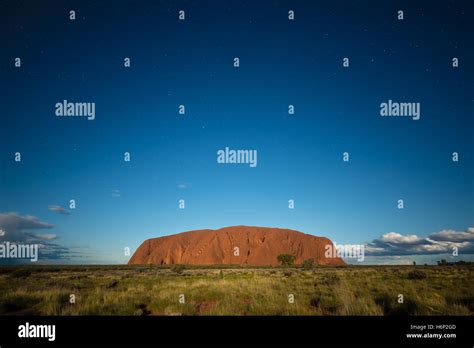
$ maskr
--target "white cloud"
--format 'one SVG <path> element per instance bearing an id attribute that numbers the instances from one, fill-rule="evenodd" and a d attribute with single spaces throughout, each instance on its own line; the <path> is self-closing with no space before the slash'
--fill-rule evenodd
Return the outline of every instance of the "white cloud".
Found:
<path id="1" fill-rule="evenodd" d="M 39 239 L 44 240 L 53 240 L 57 238 L 57 235 L 55 234 L 33 234 L 31 235 Z"/>
<path id="2" fill-rule="evenodd" d="M 472 228 L 469 228 L 465 231 L 445 230 L 439 231 L 441 232 L 434 233 L 429 236 L 432 240 L 445 241 L 450 241 L 454 242 L 459 241 L 474 241 L 474 228 L 470 227 Z"/>
<path id="3" fill-rule="evenodd" d="M 58 205 L 49 205 L 48 208 L 51 211 L 56 212 L 63 215 L 69 215 L 70 213 L 70 211 Z"/>
<path id="4" fill-rule="evenodd" d="M 408 244 L 417 243 L 421 241 L 421 240 L 422 239 L 415 235 L 410 235 L 404 236 L 398 233 L 392 232 L 385 234 L 380 238 L 381 241 L 400 244 Z"/>
<path id="5" fill-rule="evenodd" d="M 373 255 L 426 255 L 443 254 L 447 253 L 452 254 L 454 247 L 458 248 L 459 254 L 474 254 L 474 228 L 470 227 L 466 231 L 444 230 L 431 234 L 427 237 L 419 237 L 416 235 L 404 235 L 394 232 L 387 233 L 376 239 L 366 245 L 366 253 Z"/>
<path id="6" fill-rule="evenodd" d="M 121 197 L 121 191 L 117 189 L 112 189 L 111 192 L 111 196 L 117 198 Z"/>

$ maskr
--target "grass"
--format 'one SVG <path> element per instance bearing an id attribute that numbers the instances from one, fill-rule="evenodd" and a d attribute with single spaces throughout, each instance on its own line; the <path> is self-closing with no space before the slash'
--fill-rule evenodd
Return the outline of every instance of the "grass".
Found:
<path id="1" fill-rule="evenodd" d="M 0 315 L 260 315 L 474 315 L 474 267 L 470 265 L 445 267 L 437 266 L 363 266 L 301 268 L 261 267 L 250 268 L 218 266 L 208 267 L 107 266 L 11 266 L 0 267 Z M 71 295 L 75 295 L 75 303 L 70 303 Z M 403 303 L 399 303 L 399 295 L 403 295 Z M 293 295 L 294 303 L 288 302 Z"/>

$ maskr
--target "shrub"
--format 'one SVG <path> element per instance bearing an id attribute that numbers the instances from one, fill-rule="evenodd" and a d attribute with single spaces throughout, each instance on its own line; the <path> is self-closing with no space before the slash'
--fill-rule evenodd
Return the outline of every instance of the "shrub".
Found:
<path id="1" fill-rule="evenodd" d="M 317 309 L 324 315 L 334 315 L 338 313 L 342 309 L 342 305 L 338 299 L 329 294 L 318 293 L 313 295 L 310 299 L 309 305 L 313 310 Z"/>
<path id="2" fill-rule="evenodd" d="M 40 302 L 38 298 L 26 295 L 22 296 L 15 296 L 6 298 L 0 301 L 0 314 L 4 314 L 29 309 L 33 309 L 31 308 Z"/>
<path id="3" fill-rule="evenodd" d="M 105 287 L 109 288 L 113 288 L 117 286 L 118 284 L 118 280 L 113 280 Z"/>
<path id="4" fill-rule="evenodd" d="M 338 275 L 334 273 L 328 273 L 323 277 L 323 281 L 325 285 L 332 286 L 338 284 L 340 281 L 340 279 Z"/>
<path id="5" fill-rule="evenodd" d="M 384 315 L 397 315 L 401 316 L 412 315 L 416 315 L 419 310 L 418 305 L 415 300 L 411 299 L 407 299 L 402 303 L 398 303 L 396 298 L 394 298 L 388 294 L 385 293 L 375 298 L 375 303 L 383 309 Z"/>
<path id="6" fill-rule="evenodd" d="M 32 272 L 30 270 L 21 268 L 10 273 L 10 277 L 15 278 L 27 277 L 31 275 Z"/>
<path id="7" fill-rule="evenodd" d="M 138 315 L 143 316 L 147 316 L 151 314 L 151 311 L 147 308 L 147 304 L 140 304 L 139 306 L 139 310 L 137 312 Z"/>
<path id="8" fill-rule="evenodd" d="M 447 304 L 452 305 L 459 305 L 467 307 L 469 311 L 474 312 L 474 296 L 452 296 L 450 295 L 446 297 L 446 300 Z"/>
<path id="9" fill-rule="evenodd" d="M 185 269 L 186 269 L 185 265 L 180 264 L 176 264 L 171 266 L 171 271 L 177 274 L 182 274 Z"/>
<path id="10" fill-rule="evenodd" d="M 290 254 L 281 254 L 277 256 L 278 263 L 279 261 L 281 265 L 286 266 L 292 266 L 295 260 L 295 256 L 294 256 Z"/>
<path id="11" fill-rule="evenodd" d="M 314 259 L 306 259 L 308 260 L 304 260 L 301 265 L 303 269 L 308 270 L 310 270 L 314 268 Z"/>
<path id="12" fill-rule="evenodd" d="M 315 296 L 310 299 L 310 306 L 312 307 L 316 307 L 314 308 L 320 307 L 321 302 L 321 298 L 319 296 Z"/>
<path id="13" fill-rule="evenodd" d="M 425 279 L 427 276 L 425 272 L 418 270 L 414 270 L 408 273 L 408 279 L 416 280 L 417 279 Z"/>

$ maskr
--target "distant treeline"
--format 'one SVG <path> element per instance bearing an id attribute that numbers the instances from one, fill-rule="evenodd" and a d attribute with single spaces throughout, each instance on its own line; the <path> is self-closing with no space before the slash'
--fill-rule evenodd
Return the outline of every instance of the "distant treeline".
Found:
<path id="1" fill-rule="evenodd" d="M 463 265 L 473 265 L 474 263 L 474 262 L 467 261 L 463 261 L 449 262 L 447 260 L 443 259 L 439 261 L 437 261 L 438 266 L 446 266 Z"/>
<path id="2" fill-rule="evenodd" d="M 342 265 L 319 265 L 313 264 L 309 265 L 305 263 L 301 265 L 276 265 L 270 266 L 238 265 L 227 264 L 217 265 L 166 265 L 155 265 L 151 264 L 147 265 L 105 265 L 33 265 L 29 264 L 11 265 L 4 265 L 0 264 L 0 274 L 8 274 L 18 269 L 27 270 L 34 272 L 62 272 L 64 271 L 81 272 L 113 270 L 134 270 L 140 272 L 146 272 L 152 270 L 175 270 L 177 266 L 181 266 L 184 269 L 190 270 L 207 269 L 280 269 L 288 268 L 297 269 L 326 269 L 351 268 L 403 268 L 410 267 L 410 265 L 357 265 L 352 264 Z M 463 261 L 449 262 L 446 260 L 441 260 L 436 262 L 438 266 L 473 266 L 474 262 Z M 425 267 L 438 267 L 435 265 L 430 265 L 424 264 Z"/>

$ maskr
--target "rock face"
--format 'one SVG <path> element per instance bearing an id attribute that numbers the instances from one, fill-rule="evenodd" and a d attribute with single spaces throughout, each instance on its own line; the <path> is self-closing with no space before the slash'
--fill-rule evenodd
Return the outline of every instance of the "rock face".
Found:
<path id="1" fill-rule="evenodd" d="M 155 264 L 159 265 L 182 264 L 203 265 L 226 264 L 255 265 L 278 265 L 277 256 L 281 254 L 290 254 L 295 256 L 295 264 L 299 264 L 308 259 L 313 259 L 315 264 L 322 265 L 342 265 L 346 263 L 340 258 L 325 258 L 325 246 L 333 244 L 329 239 L 306 234 L 294 230 L 274 228 L 241 226 L 235 226 L 214 230 L 196 230 L 147 240 L 143 242 L 130 259 L 128 264 Z"/>

